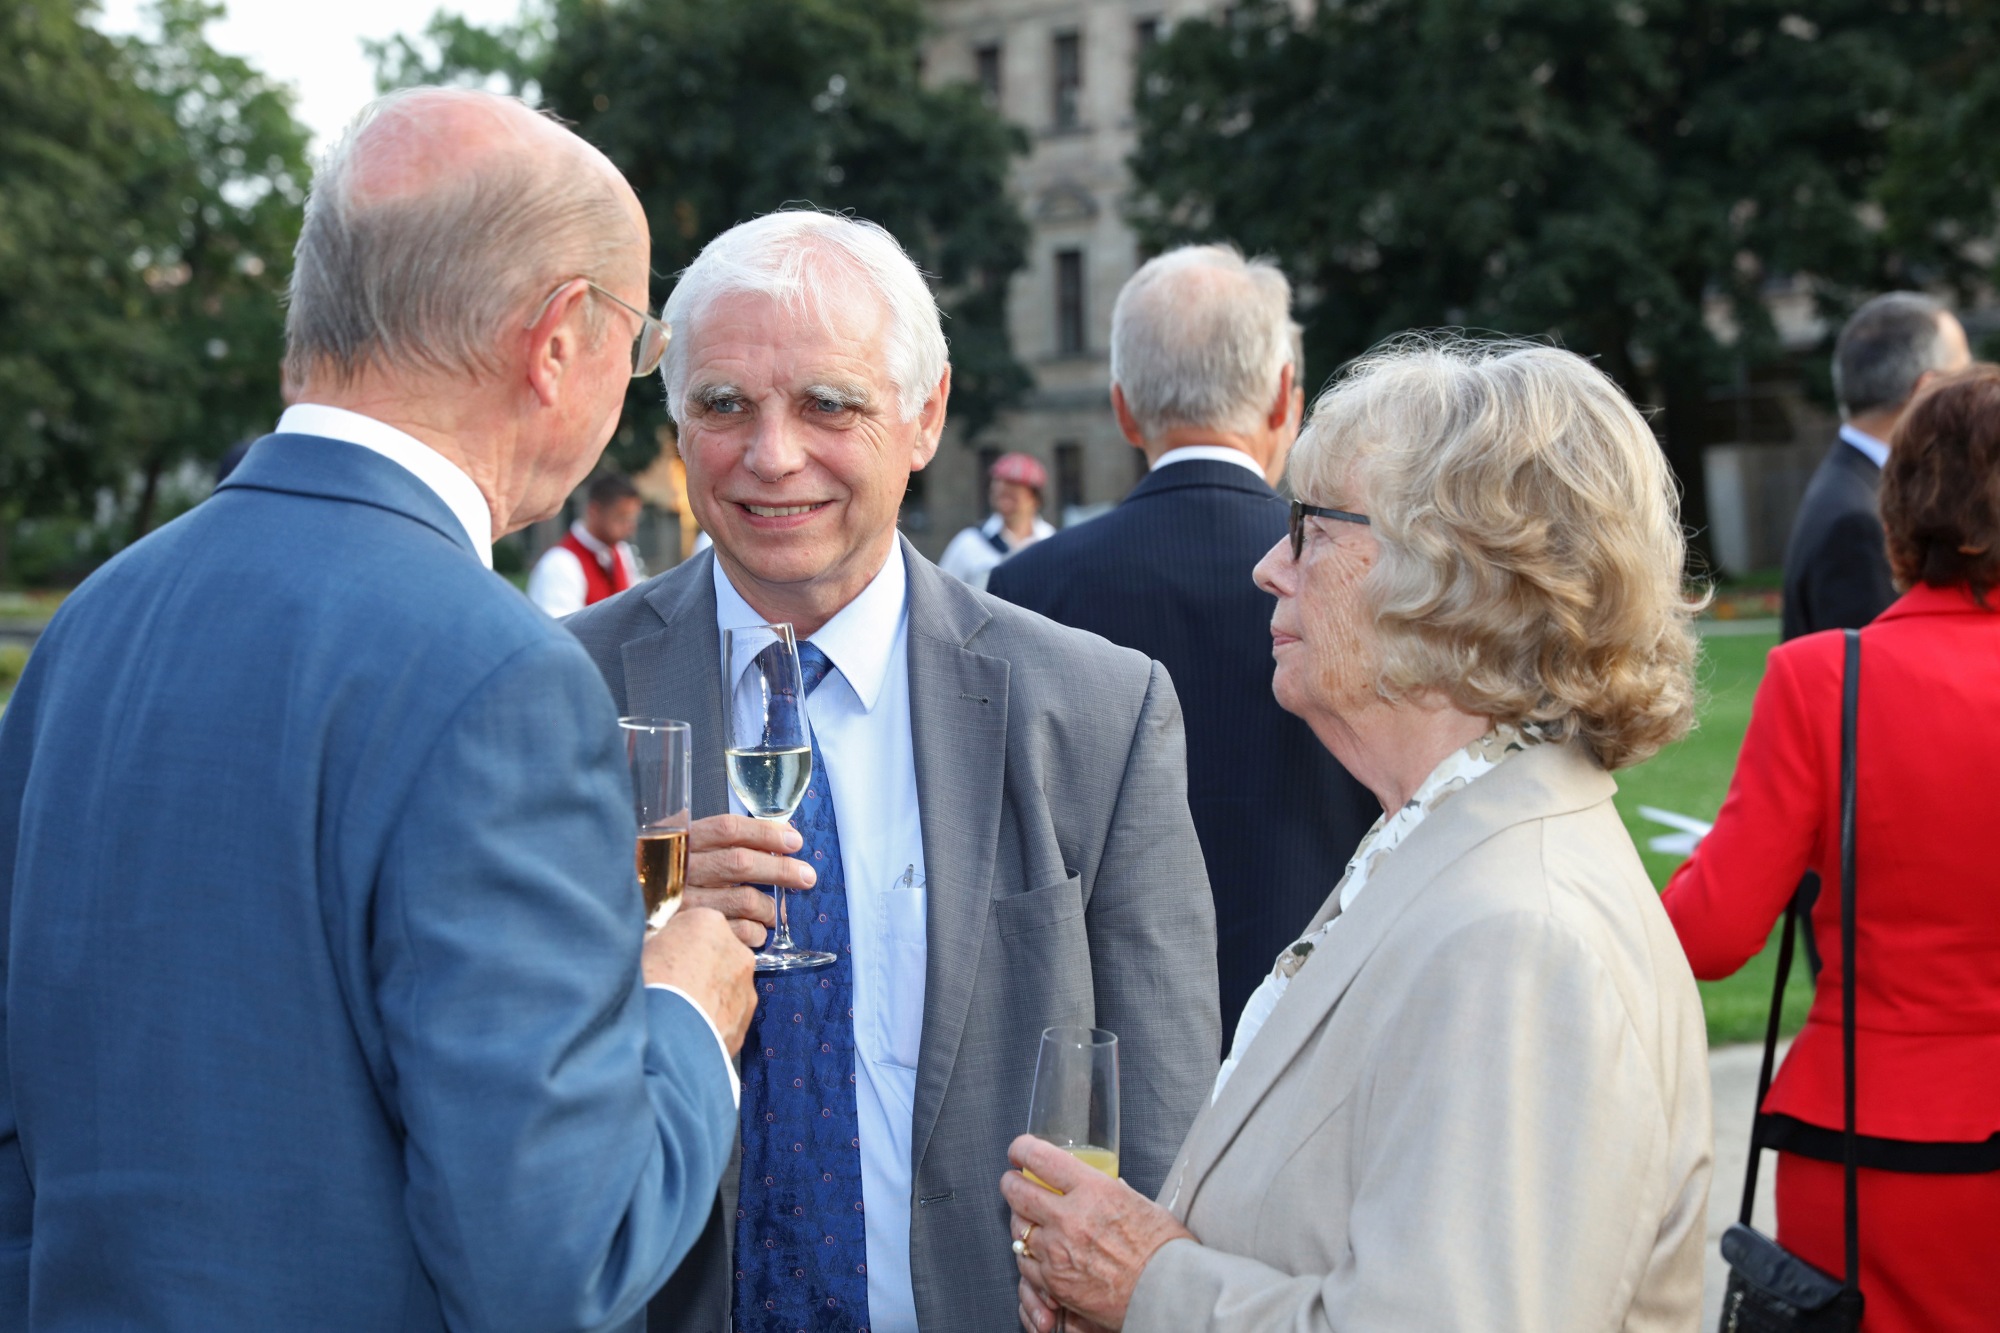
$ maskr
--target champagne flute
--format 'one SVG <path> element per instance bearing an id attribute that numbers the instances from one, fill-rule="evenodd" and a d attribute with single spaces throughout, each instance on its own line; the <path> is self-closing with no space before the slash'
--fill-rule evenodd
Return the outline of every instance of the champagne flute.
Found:
<path id="1" fill-rule="evenodd" d="M 724 749 L 729 784 L 751 817 L 782 824 L 791 818 L 804 796 L 812 776 L 811 736 L 798 650 L 792 625 L 781 623 L 723 630 L 724 685 L 723 694 Z M 789 931 L 787 893 L 772 885 L 776 901 L 776 926 L 766 947 L 755 956 L 757 972 L 809 970 L 836 963 L 835 954 L 796 947 Z"/>
<path id="2" fill-rule="evenodd" d="M 1062 1026 L 1048 1028 L 1042 1034 L 1031 1098 L 1027 1133 L 1069 1153 L 1077 1160 L 1117 1180 L 1119 1173 L 1119 1087 L 1117 1037 L 1108 1031 L 1082 1027 Z M 1030 1172 L 1029 1177 L 1048 1187 Z"/>
<path id="3" fill-rule="evenodd" d="M 1043 1030 L 1031 1095 L 1027 1133 L 1069 1153 L 1077 1160 L 1115 1179 L 1119 1177 L 1120 1112 L 1117 1037 L 1108 1031 L 1076 1026 L 1056 1026 Z M 1055 1333 L 1067 1331 L 1066 1310 L 1056 1312 Z M 1027 1178 L 1046 1188 L 1052 1188 L 1032 1172 L 1023 1170 Z"/>
<path id="4" fill-rule="evenodd" d="M 623 717 L 618 720 L 626 749 L 637 827 L 636 864 L 643 895 L 648 933 L 665 925 L 679 907 L 684 888 L 689 845 L 691 728 L 686 722 L 644 717 Z"/>

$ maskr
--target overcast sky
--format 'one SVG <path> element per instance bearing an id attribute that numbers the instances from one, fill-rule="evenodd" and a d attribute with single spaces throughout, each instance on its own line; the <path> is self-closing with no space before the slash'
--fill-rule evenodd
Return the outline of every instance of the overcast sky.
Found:
<path id="1" fill-rule="evenodd" d="M 398 32 L 420 34 L 434 9 L 445 8 L 483 24 L 511 20 L 519 11 L 521 0 L 342 0 L 321 4 L 295 0 L 226 0 L 227 15 L 209 27 L 209 40 L 217 49 L 247 58 L 255 67 L 290 84 L 298 91 L 297 115 L 313 133 L 315 149 L 323 146 L 374 93 L 373 68 L 360 46 L 363 38 L 381 39 Z M 101 0 L 100 26 L 108 32 L 140 31 L 148 0 Z"/>

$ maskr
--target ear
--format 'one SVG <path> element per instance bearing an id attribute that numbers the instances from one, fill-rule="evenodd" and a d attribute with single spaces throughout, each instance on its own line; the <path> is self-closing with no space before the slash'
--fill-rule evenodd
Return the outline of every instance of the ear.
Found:
<path id="1" fill-rule="evenodd" d="M 1281 431 L 1294 419 L 1294 414 L 1302 405 L 1302 395 L 1294 385 L 1295 367 L 1289 363 L 1282 368 L 1276 395 L 1267 413 L 1266 428 L 1272 431 Z"/>
<path id="2" fill-rule="evenodd" d="M 565 381 L 575 373 L 586 346 L 583 305 L 589 298 L 588 283 L 578 278 L 557 291 L 536 321 L 524 333 L 526 381 L 545 408 L 556 404 Z"/>
<path id="3" fill-rule="evenodd" d="M 951 368 L 947 365 L 942 376 L 917 417 L 917 435 L 913 444 L 910 468 L 912 472 L 922 470 L 934 456 L 939 445 L 947 414 L 947 407 L 951 381 Z"/>
<path id="4" fill-rule="evenodd" d="M 1111 387 L 1111 399 L 1115 416 L 1122 434 L 1131 445 L 1144 451 L 1146 444 L 1144 436 L 1127 402 L 1120 385 L 1114 383 Z"/>

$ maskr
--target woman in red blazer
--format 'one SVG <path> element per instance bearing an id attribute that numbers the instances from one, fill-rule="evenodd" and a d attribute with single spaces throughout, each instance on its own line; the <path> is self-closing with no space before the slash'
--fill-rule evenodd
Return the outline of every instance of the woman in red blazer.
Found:
<path id="1" fill-rule="evenodd" d="M 2000 813 L 2000 370 L 1982 365 L 1931 388 L 1910 408 L 1894 439 L 1880 497 L 1892 566 L 1905 594 L 1863 632 L 1857 729 L 1857 1084 L 1863 1289 L 1869 1331 L 2000 1329 L 2000 848 L 1993 835 Z M 1824 965 L 1808 1019 L 1764 1102 L 1778 1159 L 1779 1243 L 1831 1274 L 1843 1272 L 1841 993 L 1838 808 L 1843 635 L 1830 631 L 1789 642 L 1771 652 L 1732 785 L 1713 830 L 1670 881 L 1663 900 L 1698 978 L 1730 976 L 1762 948 L 1805 869 L 1817 870 L 1824 886 L 1811 921 Z"/>

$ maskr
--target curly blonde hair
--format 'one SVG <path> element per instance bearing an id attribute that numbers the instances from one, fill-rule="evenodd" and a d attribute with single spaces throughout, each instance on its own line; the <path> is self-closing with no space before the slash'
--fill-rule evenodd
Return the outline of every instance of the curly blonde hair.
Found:
<path id="1" fill-rule="evenodd" d="M 1694 715 L 1695 605 L 1682 592 L 1685 542 L 1675 486 L 1652 432 L 1618 386 L 1581 356 L 1541 344 L 1409 334 L 1356 360 L 1319 399 L 1290 459 L 1293 492 L 1308 503 L 1366 502 L 1381 554 L 1362 585 L 1379 633 L 1376 689 L 1388 700 L 1438 693 L 1466 712 L 1522 727 L 1546 739 L 1580 738 L 1608 770 L 1638 763 L 1687 733 Z"/>

